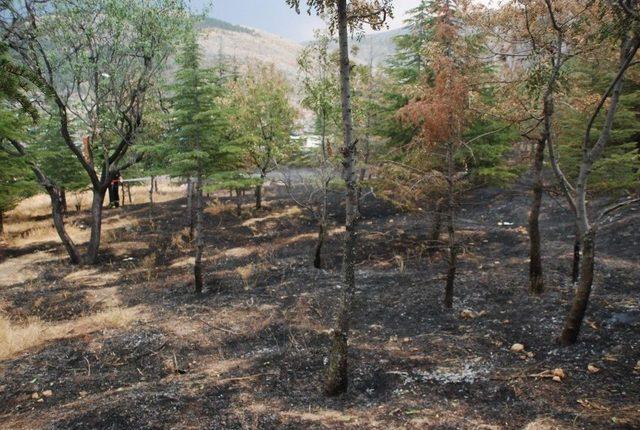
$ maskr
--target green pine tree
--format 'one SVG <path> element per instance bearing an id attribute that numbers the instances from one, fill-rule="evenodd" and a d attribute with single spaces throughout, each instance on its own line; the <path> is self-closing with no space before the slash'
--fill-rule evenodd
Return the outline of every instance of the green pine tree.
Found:
<path id="1" fill-rule="evenodd" d="M 223 176 L 236 167 L 239 150 L 234 141 L 230 140 L 229 111 L 224 100 L 226 90 L 224 72 L 201 68 L 201 58 L 196 36 L 192 34 L 187 39 L 177 60 L 180 68 L 176 75 L 176 79 L 173 91 L 171 129 L 169 133 L 168 170 L 171 175 L 186 178 L 193 178 L 195 185 L 195 223 L 194 227 L 195 259 L 194 271 L 196 292 L 201 293 L 203 288 L 202 259 L 204 244 L 202 229 L 203 217 L 203 189 L 205 180 Z"/>

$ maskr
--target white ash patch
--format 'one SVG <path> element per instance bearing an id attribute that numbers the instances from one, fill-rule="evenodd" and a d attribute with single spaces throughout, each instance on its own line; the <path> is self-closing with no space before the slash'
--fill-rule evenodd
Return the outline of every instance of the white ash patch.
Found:
<path id="1" fill-rule="evenodd" d="M 484 362 L 476 360 L 464 362 L 457 366 L 441 366 L 432 371 L 420 371 L 416 372 L 416 378 L 424 382 L 431 381 L 442 384 L 461 383 L 471 384 L 484 379 L 491 373 L 493 366 Z"/>

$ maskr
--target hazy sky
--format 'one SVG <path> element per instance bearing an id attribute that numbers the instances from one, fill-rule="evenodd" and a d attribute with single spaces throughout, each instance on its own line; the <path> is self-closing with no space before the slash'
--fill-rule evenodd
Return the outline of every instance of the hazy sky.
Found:
<path id="1" fill-rule="evenodd" d="M 314 16 L 308 16 L 302 9 L 300 17 L 285 4 L 285 0 L 215 0 L 211 2 L 207 0 L 192 0 L 192 4 L 196 9 L 205 4 L 212 4 L 209 15 L 229 22 L 259 29 L 298 41 L 310 40 L 313 35 L 313 29 L 323 27 L 322 19 Z M 389 22 L 390 28 L 397 28 L 402 26 L 405 12 L 418 4 L 420 0 L 394 0 L 395 18 Z"/>

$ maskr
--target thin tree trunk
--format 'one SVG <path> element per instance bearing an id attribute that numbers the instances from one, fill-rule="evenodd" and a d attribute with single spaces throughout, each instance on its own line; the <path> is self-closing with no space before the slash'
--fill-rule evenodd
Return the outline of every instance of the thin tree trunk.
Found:
<path id="1" fill-rule="evenodd" d="M 576 284 L 578 282 L 580 270 L 580 255 L 581 243 L 579 230 L 576 227 L 576 231 L 574 241 L 573 253 L 572 274 L 572 284 Z"/>
<path id="2" fill-rule="evenodd" d="M 4 213 L 1 209 L 0 212 L 0 235 L 4 234 Z"/>
<path id="3" fill-rule="evenodd" d="M 64 217 L 62 209 L 62 204 L 59 190 L 53 185 L 47 185 L 46 188 L 50 198 L 52 211 L 52 217 L 54 224 L 54 226 L 65 249 L 70 258 L 71 264 L 79 264 L 81 260 L 80 254 L 76 246 L 71 238 L 66 231 L 64 224 Z"/>
<path id="4" fill-rule="evenodd" d="M 90 239 L 86 256 L 85 261 L 88 264 L 96 264 L 97 262 L 101 236 L 101 231 L 103 204 L 106 190 L 97 190 L 93 189 L 93 197 L 91 211 L 91 226 Z"/>
<path id="5" fill-rule="evenodd" d="M 63 213 L 63 214 L 67 214 L 68 209 L 67 202 L 66 193 L 66 189 L 63 187 L 60 188 L 60 193 L 61 209 Z"/>
<path id="6" fill-rule="evenodd" d="M 428 237 L 428 242 L 430 250 L 436 250 L 439 243 L 439 240 L 441 231 L 442 221 L 442 208 L 443 200 L 441 197 L 436 203 L 434 212 L 433 225 Z"/>
<path id="7" fill-rule="evenodd" d="M 241 191 L 240 189 L 236 189 L 236 213 L 239 218 L 242 214 L 242 196 Z M 231 195 L 233 198 L 233 190 L 231 190 Z"/>
<path id="8" fill-rule="evenodd" d="M 346 0 L 337 0 L 339 43 L 342 114 L 344 129 L 343 167 L 343 176 L 346 186 L 346 211 L 344 244 L 342 268 L 342 295 L 332 336 L 332 343 L 324 389 L 325 395 L 332 396 L 345 392 L 348 386 L 348 339 L 355 292 L 355 274 L 354 267 L 355 259 L 356 233 L 358 217 L 357 206 L 358 208 L 357 179 L 355 166 L 356 144 L 352 137 L 352 120 L 350 96 L 350 67 L 348 47 L 347 6 Z"/>
<path id="9" fill-rule="evenodd" d="M 261 209 L 262 205 L 262 184 L 260 184 L 255 186 L 255 208 L 257 209 Z"/>
<path id="10" fill-rule="evenodd" d="M 539 227 L 539 220 L 543 191 L 543 182 L 542 173 L 546 138 L 544 137 L 536 141 L 532 170 L 533 185 L 532 190 L 532 201 L 528 219 L 528 230 L 530 241 L 529 282 L 529 292 L 536 294 L 541 294 L 544 289 L 544 283 L 541 252 L 541 239 Z"/>
<path id="11" fill-rule="evenodd" d="M 451 308 L 453 304 L 453 298 L 456 269 L 456 251 L 455 234 L 455 217 L 454 186 L 454 175 L 453 144 L 450 142 L 447 149 L 447 162 L 448 166 L 447 181 L 448 185 L 447 200 L 447 223 L 448 245 L 448 269 L 446 281 L 444 300 L 444 304 L 446 308 Z"/>
<path id="12" fill-rule="evenodd" d="M 314 261 L 313 263 L 314 267 L 320 269 L 322 266 L 322 248 L 325 240 L 326 234 L 327 221 L 328 209 L 328 181 L 323 181 L 323 198 L 321 210 L 319 223 L 318 224 L 318 236 L 315 248 L 314 255 Z"/>
<path id="13" fill-rule="evenodd" d="M 132 197 L 131 190 L 131 186 L 130 183 L 127 187 L 127 192 L 129 200 L 129 203 L 132 204 Z"/>
<path id="14" fill-rule="evenodd" d="M 318 235 L 316 244 L 314 252 L 314 257 L 313 264 L 315 268 L 320 269 L 322 266 L 322 248 L 324 243 L 326 231 L 325 233 L 325 224 L 321 221 L 318 226 Z"/>
<path id="15" fill-rule="evenodd" d="M 563 328 L 559 341 L 562 345 L 566 346 L 574 344 L 578 337 L 588 304 L 592 287 L 594 272 L 595 244 L 595 230 L 591 228 L 584 236 L 582 240 L 582 263 L 580 269 L 580 278 L 571 307 Z"/>
<path id="16" fill-rule="evenodd" d="M 195 234 L 194 238 L 195 242 L 195 253 L 194 274 L 195 292 L 198 294 L 202 293 L 203 288 L 202 257 L 204 245 L 202 234 L 203 206 L 202 177 L 199 175 L 196 180 L 195 191 L 196 202 L 195 217 Z"/>
<path id="17" fill-rule="evenodd" d="M 153 206 L 153 196 L 154 188 L 155 176 L 152 175 L 150 180 L 149 195 L 149 200 L 150 206 Z"/>
<path id="18" fill-rule="evenodd" d="M 154 186 L 156 194 L 157 193 L 159 193 L 158 178 L 156 177 L 153 181 Z"/>
<path id="19" fill-rule="evenodd" d="M 187 182 L 187 217 L 189 232 L 189 238 L 192 240 L 194 236 L 194 228 L 193 205 L 193 183 L 190 177 Z"/>

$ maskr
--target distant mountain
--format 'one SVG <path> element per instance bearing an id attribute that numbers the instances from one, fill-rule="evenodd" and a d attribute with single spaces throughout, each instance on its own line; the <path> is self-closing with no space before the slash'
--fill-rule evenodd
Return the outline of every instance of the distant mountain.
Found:
<path id="1" fill-rule="evenodd" d="M 200 42 L 203 49 L 204 66 L 211 66 L 222 58 L 228 61 L 234 61 L 241 65 L 246 65 L 258 62 L 273 63 L 294 83 L 297 79 L 297 59 L 305 44 L 293 41 L 264 31 L 230 23 L 214 18 L 207 18 L 200 24 Z M 382 65 L 395 51 L 394 37 L 406 32 L 405 28 L 374 33 L 351 40 L 352 54 L 353 60 L 362 64 L 372 63 L 375 67 Z"/>
<path id="2" fill-rule="evenodd" d="M 354 56 L 354 61 L 364 64 L 373 64 L 374 67 L 378 67 L 384 64 L 386 60 L 396 52 L 396 47 L 394 41 L 395 37 L 407 33 L 407 28 L 401 28 L 392 30 L 378 32 L 366 35 L 361 38 L 352 41 L 351 46 L 357 49 Z"/>
<path id="3" fill-rule="evenodd" d="M 295 81 L 297 74 L 297 58 L 303 47 L 300 43 L 295 42 L 267 32 L 233 24 L 213 18 L 208 18 L 200 26 L 200 43 L 203 50 L 203 64 L 207 67 L 219 62 L 221 58 L 227 61 L 237 62 L 240 66 L 252 64 L 259 62 L 266 63 L 273 63 L 279 69 L 286 74 L 291 81 Z"/>

